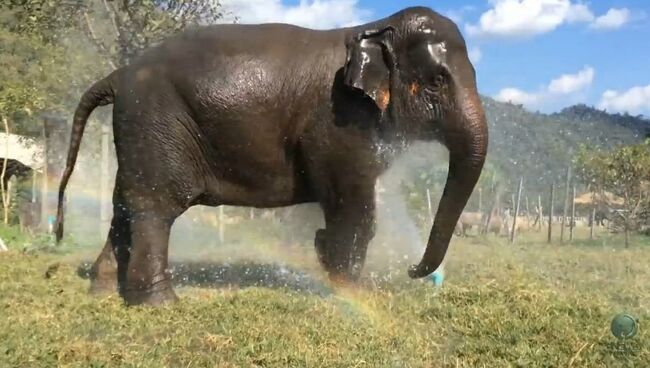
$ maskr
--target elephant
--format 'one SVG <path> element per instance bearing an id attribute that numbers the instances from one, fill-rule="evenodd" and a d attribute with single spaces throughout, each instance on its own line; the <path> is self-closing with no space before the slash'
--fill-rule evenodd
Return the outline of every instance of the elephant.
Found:
<path id="1" fill-rule="evenodd" d="M 0 171 L 3 164 L 4 166 L 6 161 L 5 175 L 2 177 L 4 188 L 8 188 L 9 182 L 14 175 L 18 178 L 23 180 L 30 179 L 33 174 L 33 169 L 30 167 L 15 159 L 7 158 L 0 158 Z"/>
<path id="2" fill-rule="evenodd" d="M 4 188 L 8 188 L 11 178 L 15 176 L 17 180 L 16 194 L 15 197 L 17 214 L 21 232 L 31 232 L 38 227 L 40 223 L 41 209 L 41 204 L 33 195 L 32 187 L 34 176 L 36 171 L 29 166 L 16 159 L 6 159 L 6 165 L 4 177 L 2 177 Z M 0 158 L 0 167 L 4 164 L 5 158 Z"/>
<path id="3" fill-rule="evenodd" d="M 470 230 L 474 226 L 480 229 L 484 225 L 485 221 L 485 217 L 483 213 L 479 212 L 463 212 L 460 216 L 457 227 L 457 231 L 460 235 L 465 236 L 467 235 L 467 230 Z"/>
<path id="4" fill-rule="evenodd" d="M 369 242 L 375 235 L 375 182 L 401 151 L 417 140 L 441 142 L 449 150 L 449 172 L 422 260 L 407 271 L 411 278 L 422 278 L 436 270 L 444 258 L 456 223 L 480 176 L 487 151 L 488 129 L 465 41 L 455 22 L 426 7 L 411 7 L 366 25 L 328 30 L 313 30 L 285 24 L 228 24 L 204 26 L 186 30 L 141 53 L 130 65 L 117 69 L 90 87 L 82 96 L 74 115 L 66 167 L 61 179 L 55 232 L 57 241 L 63 236 L 63 207 L 65 188 L 71 176 L 87 119 L 97 106 L 113 104 L 113 129 L 118 165 L 113 196 L 113 216 L 107 242 L 95 263 L 91 290 L 109 287 L 117 274 L 117 289 L 126 305 L 146 304 L 156 306 L 177 300 L 168 268 L 168 244 L 171 225 L 186 210 L 193 205 L 228 205 L 270 208 L 317 202 L 324 213 L 325 227 L 316 231 L 314 242 L 318 259 L 332 281 L 354 284 L 359 279 Z"/>

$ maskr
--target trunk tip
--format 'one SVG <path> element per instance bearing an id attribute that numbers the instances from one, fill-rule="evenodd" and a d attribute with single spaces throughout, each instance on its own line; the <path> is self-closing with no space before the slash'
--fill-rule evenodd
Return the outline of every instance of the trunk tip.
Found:
<path id="1" fill-rule="evenodd" d="M 409 268 L 408 273 L 409 277 L 413 279 L 422 278 L 427 276 L 434 272 L 438 267 L 439 265 L 434 266 L 422 263 L 421 263 L 417 265 L 413 265 Z"/>

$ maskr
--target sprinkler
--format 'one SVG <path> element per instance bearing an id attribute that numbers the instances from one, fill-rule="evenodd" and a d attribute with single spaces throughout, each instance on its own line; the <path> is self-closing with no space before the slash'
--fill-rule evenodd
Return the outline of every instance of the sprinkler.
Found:
<path id="1" fill-rule="evenodd" d="M 428 279 L 432 281 L 435 287 L 441 287 L 444 279 L 444 267 L 442 266 L 438 268 L 438 269 L 428 276 Z"/>
<path id="2" fill-rule="evenodd" d="M 628 339 L 633 337 L 637 334 L 638 330 L 638 319 L 631 315 L 625 313 L 621 313 L 614 317 L 611 323 L 611 331 L 613 335 L 619 339 Z"/>

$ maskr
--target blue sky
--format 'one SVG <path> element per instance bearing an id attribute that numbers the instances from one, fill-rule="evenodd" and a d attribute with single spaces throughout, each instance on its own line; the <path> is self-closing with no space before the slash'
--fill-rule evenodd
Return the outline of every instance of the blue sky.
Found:
<path id="1" fill-rule="evenodd" d="M 477 73 L 480 93 L 505 101 L 521 103 L 531 109 L 551 112 L 576 103 L 585 103 L 609 110 L 650 116 L 650 0 L 600 0 L 596 1 L 558 0 L 417 0 L 221 0 L 222 4 L 240 18 L 241 23 L 283 22 L 321 29 L 358 24 L 387 16 L 408 6 L 427 6 L 453 19 L 459 26 L 466 38 Z"/>

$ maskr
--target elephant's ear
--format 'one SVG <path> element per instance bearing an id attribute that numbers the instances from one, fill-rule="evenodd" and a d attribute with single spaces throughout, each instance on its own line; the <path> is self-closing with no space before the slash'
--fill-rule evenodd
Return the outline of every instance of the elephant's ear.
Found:
<path id="1" fill-rule="evenodd" d="M 363 91 L 364 94 L 372 99 L 381 111 L 385 111 L 390 102 L 390 80 L 392 48 L 390 45 L 389 36 L 392 30 L 392 26 L 379 31 L 374 30 L 366 31 L 358 35 L 347 41 L 347 58 L 344 70 L 344 83 L 349 87 Z"/>

